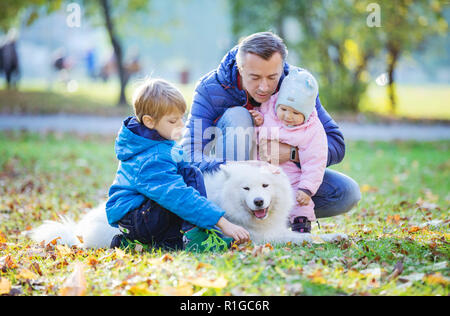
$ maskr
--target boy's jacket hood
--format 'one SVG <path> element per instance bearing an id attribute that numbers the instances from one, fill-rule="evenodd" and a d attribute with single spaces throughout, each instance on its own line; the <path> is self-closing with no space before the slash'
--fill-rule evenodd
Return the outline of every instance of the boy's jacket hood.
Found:
<path id="1" fill-rule="evenodd" d="M 143 152 L 156 145 L 161 144 L 161 140 L 171 145 L 175 142 L 174 141 L 165 139 L 155 130 L 150 129 L 139 123 L 135 117 L 129 117 L 125 119 L 116 139 L 115 146 L 116 157 L 121 161 L 127 160 L 138 154 Z"/>

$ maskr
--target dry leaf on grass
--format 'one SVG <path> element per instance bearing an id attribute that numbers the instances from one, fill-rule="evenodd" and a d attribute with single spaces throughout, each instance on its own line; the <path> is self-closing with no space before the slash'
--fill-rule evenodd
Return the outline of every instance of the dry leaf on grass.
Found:
<path id="1" fill-rule="evenodd" d="M 186 281 L 192 284 L 197 286 L 211 288 L 215 288 L 220 289 L 226 287 L 226 286 L 228 282 L 223 276 L 218 277 L 220 278 L 214 279 L 210 279 L 203 277 L 188 278 Z"/>
<path id="2" fill-rule="evenodd" d="M 11 289 L 11 283 L 8 279 L 4 278 L 0 278 L 0 295 L 6 294 L 10 293 Z"/>
<path id="3" fill-rule="evenodd" d="M 194 292 L 193 293 L 193 289 L 192 285 L 188 284 L 180 284 L 179 286 L 175 287 L 164 287 L 161 291 L 161 292 L 163 295 L 172 296 L 192 296 Z"/>
<path id="4" fill-rule="evenodd" d="M 59 292 L 59 295 L 64 296 L 84 296 L 86 293 L 86 280 L 84 274 L 84 264 L 77 263 L 74 268 L 73 273 L 67 278 Z"/>

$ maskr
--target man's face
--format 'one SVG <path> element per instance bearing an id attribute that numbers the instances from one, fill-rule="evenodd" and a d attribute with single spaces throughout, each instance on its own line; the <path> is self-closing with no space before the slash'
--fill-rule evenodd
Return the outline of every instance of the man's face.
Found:
<path id="1" fill-rule="evenodd" d="M 242 66 L 239 70 L 242 80 L 243 87 L 255 101 L 262 103 L 269 100 L 271 96 L 275 91 L 278 85 L 278 83 L 283 71 L 283 62 L 281 54 L 275 52 L 268 61 L 256 55 L 248 52 L 244 57 L 242 62 Z"/>

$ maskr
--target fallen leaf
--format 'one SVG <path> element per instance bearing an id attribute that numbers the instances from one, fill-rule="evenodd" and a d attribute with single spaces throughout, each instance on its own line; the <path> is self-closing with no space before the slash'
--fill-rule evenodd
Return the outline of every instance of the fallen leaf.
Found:
<path id="1" fill-rule="evenodd" d="M 129 293 L 133 295 L 140 296 L 147 296 L 155 293 L 151 291 L 150 291 L 147 284 L 141 284 L 137 285 L 134 285 L 128 289 Z"/>
<path id="2" fill-rule="evenodd" d="M 5 259 L 4 263 L 4 267 L 7 267 L 5 268 L 12 270 L 10 269 L 14 269 L 18 267 L 14 260 L 13 260 L 11 256 L 7 256 Z"/>
<path id="3" fill-rule="evenodd" d="M 25 269 L 21 269 L 17 275 L 18 278 L 22 280 L 36 280 L 38 277 L 38 275 L 29 270 L 24 268 Z"/>
<path id="4" fill-rule="evenodd" d="M 311 237 L 313 245 L 314 244 L 324 244 L 325 242 L 321 237 L 316 235 L 312 235 Z"/>
<path id="5" fill-rule="evenodd" d="M 6 243 L 7 239 L 6 240 L 6 235 L 4 233 L 0 232 L 0 243 Z"/>
<path id="6" fill-rule="evenodd" d="M 11 283 L 8 279 L 0 277 L 0 295 L 7 294 L 11 291 Z"/>
<path id="7" fill-rule="evenodd" d="M 165 254 L 161 259 L 161 261 L 165 262 L 169 261 L 173 261 L 175 259 L 169 254 Z"/>
<path id="8" fill-rule="evenodd" d="M 77 263 L 74 268 L 73 273 L 67 278 L 59 292 L 59 296 L 84 296 L 86 292 L 86 280 L 84 274 L 84 264 Z"/>
<path id="9" fill-rule="evenodd" d="M 73 250 L 65 245 L 56 245 L 55 248 L 58 254 L 58 255 L 63 256 L 68 256 L 73 254 Z"/>
<path id="10" fill-rule="evenodd" d="M 161 290 L 162 294 L 169 296 L 192 296 L 194 292 L 193 293 L 193 288 L 191 285 L 187 284 L 181 284 L 177 287 L 165 287 Z"/>
<path id="11" fill-rule="evenodd" d="M 97 259 L 91 256 L 87 259 L 88 261 L 88 265 L 95 267 L 99 262 Z"/>
<path id="12" fill-rule="evenodd" d="M 414 233 L 421 230 L 421 228 L 417 226 L 413 226 L 409 228 L 408 232 L 410 233 Z"/>
<path id="13" fill-rule="evenodd" d="M 449 279 L 445 277 L 439 272 L 429 275 L 427 275 L 422 279 L 426 282 L 430 284 L 436 284 L 446 286 L 448 286 L 450 283 Z"/>
<path id="14" fill-rule="evenodd" d="M 197 264 L 196 270 L 198 270 L 204 268 L 212 268 L 212 265 L 210 264 L 205 263 L 201 262 Z"/>
<path id="15" fill-rule="evenodd" d="M 270 243 L 266 243 L 265 246 L 265 247 L 271 249 L 269 250 L 273 250 L 274 249 L 272 245 Z"/>
<path id="16" fill-rule="evenodd" d="M 223 276 L 220 276 L 220 277 L 214 280 L 208 279 L 204 277 L 188 278 L 186 281 L 194 285 L 202 287 L 212 288 L 216 288 L 218 289 L 226 287 L 226 286 L 228 282 Z"/>
<path id="17" fill-rule="evenodd" d="M 58 240 L 62 238 L 60 237 L 58 237 L 54 239 L 49 242 L 48 245 L 52 245 L 55 246 L 56 245 Z"/>
<path id="18" fill-rule="evenodd" d="M 399 261 L 395 264 L 393 272 L 387 277 L 388 282 L 389 281 L 396 278 L 402 273 L 404 268 L 403 263 L 402 261 Z"/>

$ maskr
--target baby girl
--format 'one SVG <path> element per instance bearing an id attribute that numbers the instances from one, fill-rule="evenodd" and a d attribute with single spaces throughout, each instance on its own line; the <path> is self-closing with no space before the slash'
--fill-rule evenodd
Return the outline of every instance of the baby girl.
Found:
<path id="1" fill-rule="evenodd" d="M 275 140 L 297 148 L 301 168 L 294 161 L 283 162 L 280 166 L 290 179 L 297 203 L 290 213 L 289 218 L 293 232 L 311 232 L 311 221 L 315 221 L 314 204 L 311 198 L 317 191 L 322 182 L 326 166 L 328 151 L 326 134 L 316 112 L 315 105 L 318 94 L 318 84 L 314 77 L 306 71 L 299 71 L 293 70 L 284 79 L 278 93 L 273 95 L 269 101 L 262 103 L 258 111 L 254 110 L 250 111 L 257 127 L 258 141 L 259 145 L 268 140 Z M 259 159 L 265 160 L 264 153 L 260 152 Z"/>

